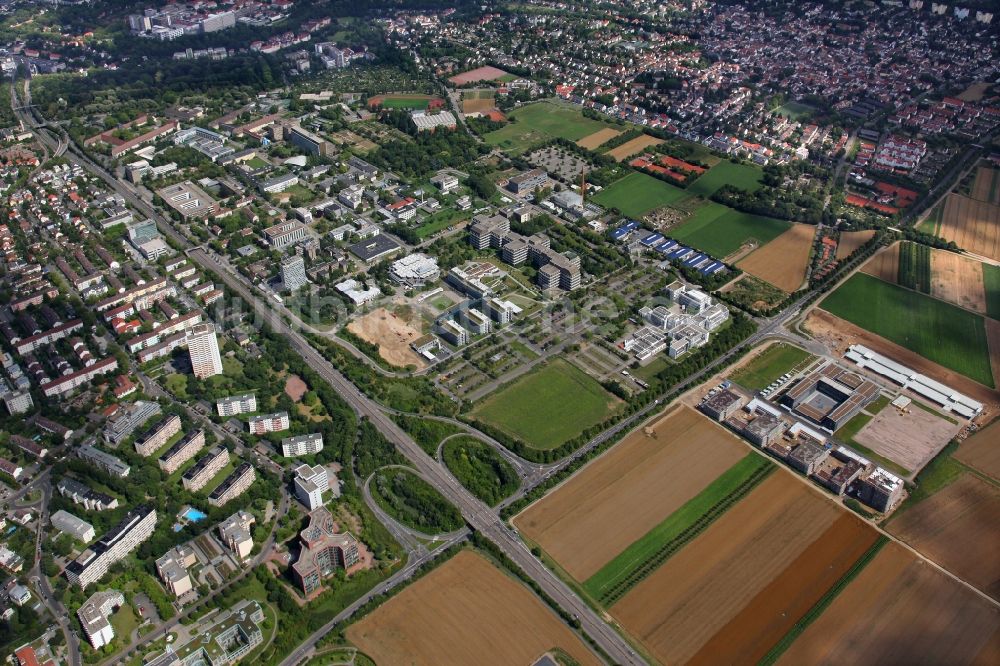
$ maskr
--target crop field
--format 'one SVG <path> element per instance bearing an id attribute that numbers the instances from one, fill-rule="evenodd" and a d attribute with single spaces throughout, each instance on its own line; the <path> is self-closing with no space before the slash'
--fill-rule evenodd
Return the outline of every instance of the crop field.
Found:
<path id="1" fill-rule="evenodd" d="M 777 662 L 781 666 L 796 666 L 800 664 L 850 664 L 860 666 L 878 666 L 884 664 L 945 664 L 959 666 L 1000 663 L 1000 612 L 988 602 L 891 541 L 805 630 Z"/>
<path id="2" fill-rule="evenodd" d="M 617 208 L 626 217 L 639 218 L 653 210 L 681 200 L 687 196 L 685 191 L 643 173 L 632 173 L 610 185 L 592 197 L 594 202 L 607 208 Z"/>
<path id="3" fill-rule="evenodd" d="M 528 446 L 539 449 L 555 448 L 578 435 L 584 430 L 603 421 L 618 407 L 620 401 L 602 388 L 598 382 L 574 366 L 564 361 L 557 360 L 520 378 L 513 384 L 488 397 L 473 409 L 472 415 L 522 440 Z"/>
<path id="4" fill-rule="evenodd" d="M 642 151 L 651 146 L 662 144 L 663 140 L 644 134 L 629 141 L 606 152 L 607 155 L 621 162 L 629 157 Z"/>
<path id="5" fill-rule="evenodd" d="M 788 472 L 780 471 L 771 475 L 610 609 L 611 614 L 662 663 L 754 663 L 768 653 L 809 609 L 854 566 L 876 542 L 877 533 L 857 518 L 832 505 Z"/>
<path id="6" fill-rule="evenodd" d="M 874 256 L 863 264 L 861 268 L 861 272 L 875 277 L 887 282 L 894 284 L 898 277 L 899 271 L 898 267 L 901 242 L 896 242 L 891 245 L 877 251 Z"/>
<path id="7" fill-rule="evenodd" d="M 604 128 L 582 138 L 575 143 L 581 147 L 590 150 L 594 150 L 608 141 L 620 135 L 622 132 L 612 128 Z"/>
<path id="8" fill-rule="evenodd" d="M 820 302 L 820 307 L 830 313 L 914 352 L 933 362 L 956 371 L 990 388 L 994 387 L 985 325 L 983 317 L 925 295 L 907 290 L 862 273 L 857 273 Z"/>
<path id="9" fill-rule="evenodd" d="M 896 284 L 917 291 L 927 294 L 931 293 L 931 248 L 925 245 L 905 241 L 900 243 Z"/>
<path id="10" fill-rule="evenodd" d="M 976 200 L 983 201 L 993 204 L 1000 204 L 1000 169 L 996 169 L 987 167 L 978 167 L 972 190 L 971 197 Z"/>
<path id="11" fill-rule="evenodd" d="M 747 455 L 746 448 L 726 430 L 686 406 L 671 410 L 643 428 L 636 431 L 514 519 L 519 530 L 548 553 L 576 580 L 584 582 L 630 546 L 641 539 L 703 490 L 717 478 Z"/>
<path id="12" fill-rule="evenodd" d="M 1000 448 L 997 444 L 1000 439 L 1000 421 L 996 421 L 964 440 L 953 455 L 954 458 L 966 465 L 1000 482 Z"/>
<path id="13" fill-rule="evenodd" d="M 771 345 L 733 373 L 729 379 L 748 389 L 757 391 L 765 388 L 782 375 L 795 369 L 803 369 L 816 358 L 802 349 L 785 343 L 777 343 Z"/>
<path id="14" fill-rule="evenodd" d="M 854 442 L 879 455 L 896 463 L 906 470 L 915 472 L 923 468 L 960 430 L 959 426 L 931 412 L 917 408 L 911 408 L 908 413 L 900 413 L 896 408 L 886 408 L 881 411 L 853 436 Z"/>
<path id="15" fill-rule="evenodd" d="M 964 472 L 959 478 L 924 500 L 909 508 L 888 524 L 889 531 L 922 553 L 995 599 L 1000 600 L 1000 573 L 997 568 L 997 555 L 1000 551 L 1000 487 L 982 479 L 970 472 Z"/>
<path id="16" fill-rule="evenodd" d="M 970 252 L 996 260 L 1000 260 L 1000 205 L 978 200 L 958 194 L 954 193 L 948 195 L 940 220 L 930 232 L 946 240 L 953 241 L 961 248 Z"/>
<path id="17" fill-rule="evenodd" d="M 816 228 L 812 225 L 796 224 L 770 242 L 755 251 L 737 263 L 739 268 L 787 292 L 796 291 L 802 286 L 809 263 Z"/>
<path id="18" fill-rule="evenodd" d="M 471 551 L 464 551 L 414 583 L 346 630 L 347 639 L 379 664 L 395 664 L 443 666 L 532 664 L 546 652 L 555 648 L 561 649 L 583 666 L 601 664 L 574 633 L 539 599 L 513 577 L 502 572 L 481 556 Z"/>
<path id="19" fill-rule="evenodd" d="M 792 223 L 786 221 L 740 212 L 714 202 L 710 202 L 698 208 L 688 220 L 670 232 L 670 236 L 683 243 L 722 259 L 736 252 L 746 244 L 753 242 L 758 248 L 773 240 L 791 228 Z"/>
<path id="20" fill-rule="evenodd" d="M 555 138 L 577 141 L 607 127 L 605 123 L 585 117 L 577 108 L 564 104 L 550 101 L 526 105 L 512 112 L 509 117 L 516 121 L 483 136 L 487 143 L 507 152 L 519 154 L 525 151 L 533 145 Z"/>
<path id="21" fill-rule="evenodd" d="M 691 193 L 708 198 L 724 185 L 730 185 L 748 192 L 756 191 L 760 186 L 763 175 L 763 171 L 760 167 L 738 164 L 725 160 L 710 169 L 690 185 L 688 189 Z"/>
<path id="22" fill-rule="evenodd" d="M 835 256 L 836 261 L 847 257 L 871 239 L 875 234 L 875 230 L 865 230 L 867 231 L 845 232 L 841 233 Z"/>
<path id="23" fill-rule="evenodd" d="M 948 251 L 933 249 L 930 256 L 930 269 L 931 277 L 930 294 L 936 298 L 987 315 L 990 310 L 990 297 L 995 301 L 1000 295 L 1000 291 L 988 288 L 987 278 L 1000 277 L 1000 268 Z"/>
<path id="24" fill-rule="evenodd" d="M 981 264 L 986 313 L 991 318 L 1000 321 L 1000 267 L 989 264 Z"/>

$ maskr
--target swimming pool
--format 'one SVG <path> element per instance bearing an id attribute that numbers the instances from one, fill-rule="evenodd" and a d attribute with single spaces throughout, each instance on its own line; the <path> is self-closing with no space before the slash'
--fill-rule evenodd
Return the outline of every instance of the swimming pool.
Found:
<path id="1" fill-rule="evenodd" d="M 192 507 L 187 509 L 183 514 L 186 519 L 192 522 L 196 522 L 207 518 L 207 514 L 196 509 Z"/>

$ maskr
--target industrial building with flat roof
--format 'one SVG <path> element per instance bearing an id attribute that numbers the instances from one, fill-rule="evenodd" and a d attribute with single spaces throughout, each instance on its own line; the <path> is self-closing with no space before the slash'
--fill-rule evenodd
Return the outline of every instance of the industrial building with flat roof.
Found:
<path id="1" fill-rule="evenodd" d="M 156 192 L 166 203 L 170 207 L 179 213 L 185 220 L 194 219 L 202 219 L 214 215 L 218 210 L 218 205 L 215 200 L 197 185 L 189 181 L 186 181 L 162 188 Z"/>

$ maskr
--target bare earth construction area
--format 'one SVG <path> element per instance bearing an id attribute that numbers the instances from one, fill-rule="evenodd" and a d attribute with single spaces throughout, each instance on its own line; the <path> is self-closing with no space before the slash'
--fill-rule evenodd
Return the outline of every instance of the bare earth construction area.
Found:
<path id="1" fill-rule="evenodd" d="M 411 365 L 421 368 L 425 366 L 424 361 L 410 348 L 410 343 L 422 335 L 421 331 L 405 320 L 383 308 L 378 308 L 348 324 L 348 330 L 366 341 L 379 346 L 379 355 L 385 360 L 393 365 L 400 367 Z"/>
<path id="2" fill-rule="evenodd" d="M 582 665 L 598 665 L 599 661 L 555 614 L 524 586 L 473 552 L 463 550 L 446 563 L 407 588 L 346 631 L 347 638 L 378 664 L 395 664 L 445 666 L 531 664 L 549 650 L 560 648 Z"/>
<path id="3" fill-rule="evenodd" d="M 854 436 L 855 441 L 878 454 L 895 462 L 909 470 L 920 470 L 943 448 L 960 429 L 960 426 L 919 408 L 911 407 L 906 414 L 892 407 L 887 407 L 881 411 Z"/>
<path id="4" fill-rule="evenodd" d="M 584 581 L 631 544 L 643 536 L 745 455 L 746 450 L 735 437 L 689 408 L 680 407 L 633 434 L 592 463 L 555 491 L 523 512 L 514 521 L 519 530 L 551 555 L 575 580 Z"/>

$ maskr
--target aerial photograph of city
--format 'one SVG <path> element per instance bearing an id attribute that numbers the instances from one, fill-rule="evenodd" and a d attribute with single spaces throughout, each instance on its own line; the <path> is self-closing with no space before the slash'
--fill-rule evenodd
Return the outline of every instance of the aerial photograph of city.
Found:
<path id="1" fill-rule="evenodd" d="M 1000 666 L 1000 0 L 0 0 L 0 666 L 577 666 L 581 665 Z"/>

